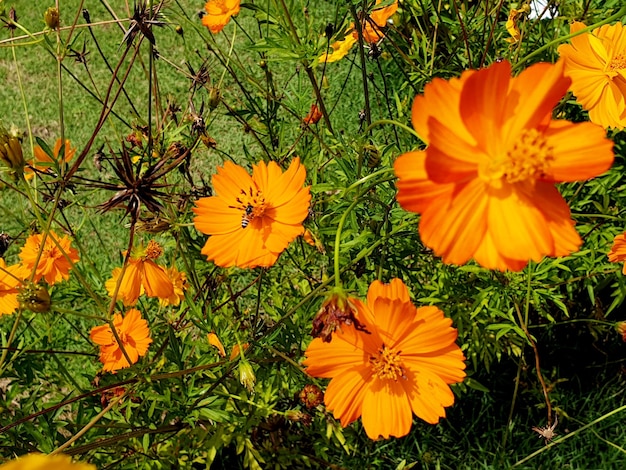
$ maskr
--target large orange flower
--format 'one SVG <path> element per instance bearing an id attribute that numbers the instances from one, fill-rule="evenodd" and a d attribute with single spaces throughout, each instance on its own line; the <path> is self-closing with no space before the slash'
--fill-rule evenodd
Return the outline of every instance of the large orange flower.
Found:
<path id="1" fill-rule="evenodd" d="M 165 268 L 154 262 L 163 254 L 163 248 L 157 242 L 150 240 L 147 246 L 136 248 L 128 261 L 116 298 L 122 300 L 123 304 L 129 306 L 135 305 L 140 295 L 144 293 L 150 297 L 157 297 L 163 300 L 170 299 L 175 293 L 173 282 Z M 112 278 L 106 281 L 105 286 L 109 295 L 113 298 L 122 268 L 115 268 L 112 273 Z"/>
<path id="2" fill-rule="evenodd" d="M 37 454 L 27 454 L 29 455 L 23 456 L 0 465 L 0 470 L 87 470 L 96 470 L 95 466 L 91 464 L 79 462 L 72 462 L 70 457 L 62 454 L 53 455 Z"/>
<path id="3" fill-rule="evenodd" d="M 304 231 L 302 223 L 308 214 L 310 199 L 309 187 L 303 187 L 307 171 L 300 163 L 299 158 L 295 158 L 284 173 L 276 162 L 253 164 L 252 177 L 241 166 L 228 162 L 218 169 L 212 180 L 216 196 L 199 199 L 194 210 L 196 214 L 194 221 L 195 226 L 200 232 L 211 235 L 201 251 L 209 260 L 213 260 L 218 266 L 227 267 L 235 266 L 247 268 L 272 266 L 289 243 Z"/>
<path id="4" fill-rule="evenodd" d="M 565 62 L 565 75 L 572 79 L 571 90 L 583 107 L 589 111 L 589 117 L 591 121 L 605 127 L 614 127 L 622 130 L 626 125 L 626 29 L 620 22 L 613 25 L 604 25 L 588 33 L 582 34 L 571 39 L 571 44 L 566 44 L 559 46 L 558 53 Z M 570 34 L 585 28 L 584 23 L 574 22 L 570 27 Z"/>
<path id="5" fill-rule="evenodd" d="M 412 413 L 429 423 L 437 423 L 445 414 L 444 408 L 453 404 L 454 396 L 449 385 L 464 380 L 464 355 L 455 343 L 457 331 L 451 327 L 452 322 L 436 307 L 415 307 L 411 302 L 406 285 L 399 279 L 393 279 L 389 285 L 376 281 L 370 285 L 366 304 L 356 299 L 349 299 L 356 305 L 361 328 L 346 324 L 334 333 L 329 344 L 321 338 L 314 339 L 305 352 L 307 357 L 304 362 L 308 374 L 315 377 L 331 378 L 325 394 L 325 404 L 344 427 L 361 416 L 366 433 L 372 439 L 405 436 L 412 426 Z"/>
<path id="6" fill-rule="evenodd" d="M 231 17 L 238 14 L 240 10 L 240 0 L 209 0 L 205 5 L 206 14 L 202 17 L 202 24 L 209 28 L 210 31 L 214 34 L 219 33 L 226 25 L 230 20 Z"/>
<path id="7" fill-rule="evenodd" d="M 23 268 L 19 265 L 15 265 L 7 267 L 4 259 L 0 258 L 0 315 L 9 314 L 13 313 L 18 308 L 19 304 L 17 297 L 19 293 L 18 287 L 20 286 L 23 275 Z"/>
<path id="8" fill-rule="evenodd" d="M 98 326 L 91 329 L 90 336 L 91 340 L 100 346 L 100 360 L 103 364 L 103 370 L 108 371 L 115 372 L 120 369 L 128 367 L 138 361 L 138 358 L 145 355 L 149 346 L 152 342 L 150 335 L 150 331 L 146 320 L 141 318 L 141 313 L 135 309 L 130 309 L 123 318 L 119 313 L 114 314 L 113 324 L 116 332 L 122 344 L 123 348 L 131 362 L 129 363 L 114 335 L 109 324 Z"/>
<path id="9" fill-rule="evenodd" d="M 64 155 L 62 159 L 60 158 L 60 154 L 62 143 L 62 139 L 57 139 L 53 150 L 54 160 L 38 145 L 34 147 L 34 159 L 29 161 L 29 166 L 25 167 L 24 176 L 29 180 L 34 174 L 33 168 L 40 171 L 46 171 L 50 168 L 50 164 L 55 161 L 60 164 L 69 162 L 73 157 L 77 149 L 71 147 L 71 143 L 70 140 L 65 140 L 64 151 Z"/>
<path id="10" fill-rule="evenodd" d="M 33 280 L 35 284 L 42 278 L 50 285 L 69 279 L 69 272 L 74 264 L 79 261 L 79 255 L 77 250 L 71 247 L 71 239 L 66 236 L 59 238 L 52 229 L 47 235 L 43 234 L 34 234 L 28 237 L 25 243 L 19 254 L 24 269 L 29 273 L 25 274 L 28 278 L 34 269 L 35 273 Z M 44 236 L 43 249 L 41 246 Z"/>
<path id="11" fill-rule="evenodd" d="M 608 258 L 610 262 L 621 262 L 626 261 L 626 232 L 616 236 L 613 243 L 611 250 L 608 254 Z M 623 274 L 626 274 L 626 263 L 623 268 Z"/>
<path id="12" fill-rule="evenodd" d="M 483 70 L 465 72 L 460 79 L 445 80 L 436 79 L 425 88 L 424 94 L 416 96 L 412 111 L 412 123 L 418 134 L 428 145 L 427 150 L 410 152 L 398 157 L 394 166 L 398 179 L 398 201 L 406 210 L 422 213 L 419 228 L 422 241 L 447 263 L 463 264 L 472 258 L 486 268 L 504 270 L 521 270 L 529 260 L 539 261 L 545 256 L 565 256 L 577 250 L 582 242 L 574 227 L 569 208 L 555 187 L 555 183 L 588 179 L 601 174 L 611 166 L 613 159 L 612 144 L 602 128 L 591 123 L 574 123 L 551 119 L 552 109 L 566 93 L 570 80 L 562 76 L 563 64 L 535 64 L 512 79 L 510 63 L 503 61 Z"/>

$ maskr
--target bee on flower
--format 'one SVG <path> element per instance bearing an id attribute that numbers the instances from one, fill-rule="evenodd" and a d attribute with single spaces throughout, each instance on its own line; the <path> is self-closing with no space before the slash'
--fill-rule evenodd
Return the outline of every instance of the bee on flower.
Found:
<path id="1" fill-rule="evenodd" d="M 303 187 L 306 176 L 306 169 L 300 163 L 299 158 L 295 158 L 284 173 L 276 162 L 261 162 L 253 167 L 252 175 L 239 165 L 229 162 L 218 168 L 212 180 L 216 196 L 198 199 L 195 209 L 194 225 L 200 232 L 211 235 L 200 252 L 217 265 L 223 267 L 233 267 L 252 268 L 257 266 L 268 267 L 274 264 L 279 256 L 295 238 L 304 232 L 303 221 L 307 217 L 311 198 L 308 187 Z"/>

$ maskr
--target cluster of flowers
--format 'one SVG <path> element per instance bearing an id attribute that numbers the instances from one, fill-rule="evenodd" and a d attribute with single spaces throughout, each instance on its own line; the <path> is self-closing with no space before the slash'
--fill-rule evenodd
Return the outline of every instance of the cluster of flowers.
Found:
<path id="1" fill-rule="evenodd" d="M 623 129 L 626 125 L 626 33 L 620 23 L 574 37 L 571 44 L 559 46 L 560 59 L 556 64 L 536 63 L 512 78 L 511 64 L 503 60 L 481 70 L 469 70 L 450 80 L 434 79 L 413 102 L 412 125 L 427 147 L 398 156 L 393 166 L 398 180 L 397 200 L 403 208 L 420 214 L 419 231 L 422 242 L 446 263 L 463 264 L 473 260 L 487 269 L 520 271 L 531 261 L 539 262 L 544 256 L 568 256 L 582 246 L 568 207 L 554 184 L 592 178 L 609 169 L 613 161 L 612 142 L 606 138 L 605 127 Z M 413 413 L 428 423 L 436 423 L 455 400 L 449 385 L 463 381 L 465 364 L 452 323 L 436 306 L 414 307 L 408 288 L 400 279 L 392 279 L 388 285 L 375 280 L 370 286 L 365 301 L 334 291 L 325 302 L 313 325 L 314 339 L 305 352 L 308 375 L 331 379 L 323 399 L 344 427 L 361 417 L 366 432 L 372 439 L 404 436 L 410 431 Z M 258 162 L 249 174 L 243 167 L 227 161 L 212 178 L 214 196 L 196 201 L 194 226 L 209 237 L 201 252 L 219 267 L 271 267 L 296 236 L 307 236 L 303 224 L 308 214 L 311 197 L 303 164 L 295 157 L 284 171 L 276 162 Z M 155 264 L 163 249 L 154 241 L 134 252 L 106 284 L 109 295 L 132 307 L 143 293 L 166 303 L 180 303 L 185 287 L 185 274 Z M 100 346 L 104 369 L 114 371 L 138 361 L 151 343 L 147 323 L 133 307 L 123 316 L 116 313 L 111 323 L 93 328 L 90 337 Z M 40 235 L 32 236 L 30 252 L 20 254 L 24 265 L 28 260 L 34 283 L 43 277 L 49 284 L 66 278 L 70 265 L 78 260 L 76 251 L 50 231 L 47 238 L 60 253 L 51 264 L 39 251 Z M 215 34 L 239 11 L 239 0 L 209 0 L 202 22 Z M 587 111 L 591 122 L 574 123 L 553 118 L 553 109 L 570 90 Z M 359 29 L 365 41 L 382 39 L 382 29 L 398 7 L 396 3 L 374 11 Z M 626 233 L 617 238 L 609 256 L 612 262 L 626 259 Z M 14 288 L 22 279 L 16 267 L 3 267 L 5 291 Z M 353 31 L 344 41 L 319 60 L 330 62 L 357 40 Z M 208 337 L 212 345 L 220 347 L 219 339 Z M 585 26 L 574 22 L 572 34 Z"/>
<path id="2" fill-rule="evenodd" d="M 145 247 L 141 246 L 133 250 L 123 268 L 114 268 L 112 276 L 104 285 L 114 301 L 120 299 L 125 306 L 134 306 L 141 295 L 158 298 L 162 306 L 179 305 L 187 288 L 186 274 L 180 271 L 174 266 L 166 269 L 155 262 L 163 253 L 163 247 L 151 239 Z M 147 321 L 141 317 L 139 310 L 130 307 L 123 316 L 116 312 L 111 323 L 91 328 L 90 339 L 100 346 L 100 360 L 103 364 L 103 370 L 113 372 L 132 365 L 145 355 L 152 341 Z"/>
<path id="3" fill-rule="evenodd" d="M 4 259 L 0 258 L 0 315 L 12 314 L 20 306 L 36 312 L 43 312 L 48 310 L 50 306 L 49 292 L 37 283 L 43 280 L 50 286 L 69 279 L 69 273 L 73 265 L 79 261 L 79 255 L 77 250 L 71 246 L 71 239 L 66 236 L 60 237 L 51 229 L 47 234 L 33 234 L 28 237 L 19 254 L 20 262 L 13 265 L 7 266 Z"/>
<path id="4" fill-rule="evenodd" d="M 611 140 L 606 138 L 605 127 L 623 129 L 626 123 L 626 37 L 621 24 L 602 26 L 559 47 L 560 60 L 555 64 L 537 63 L 513 78 L 510 64 L 503 60 L 481 70 L 467 70 L 459 78 L 433 80 L 413 102 L 412 125 L 427 147 L 398 156 L 394 164 L 398 189 L 397 200 L 403 208 L 420 214 L 419 231 L 422 241 L 447 263 L 462 265 L 473 259 L 487 269 L 520 271 L 531 261 L 539 262 L 544 256 L 563 257 L 577 251 L 583 242 L 574 227 L 569 208 L 557 190 L 556 183 L 586 180 L 608 171 L 614 159 Z M 332 378 L 325 395 L 325 404 L 345 426 L 362 416 L 364 428 L 371 438 L 407 435 L 413 413 L 430 423 L 436 423 L 455 399 L 448 385 L 464 380 L 464 359 L 450 321 L 435 307 L 413 307 L 407 287 L 397 278 L 387 285 L 375 281 L 369 288 L 367 302 L 335 293 L 326 301 L 314 323 L 314 339 L 306 351 L 305 365 L 310 376 Z M 219 266 L 271 266 L 294 238 L 302 233 L 310 197 L 308 188 L 302 188 L 306 172 L 296 158 L 284 174 L 274 162 L 254 166 L 252 178 L 244 169 L 228 161 L 213 178 L 216 196 L 197 201 L 195 224 L 198 230 L 211 236 L 201 252 Z M 553 119 L 553 109 L 571 90 L 589 113 L 590 122 L 576 123 Z M 365 42 L 375 42 L 384 36 L 382 29 L 398 7 L 396 3 L 373 11 L 360 28 Z M 319 58 L 329 63 L 344 57 L 359 37 L 351 24 L 347 38 L 332 45 L 333 52 Z M 613 261 L 626 259 L 626 243 L 617 242 L 609 257 Z M 225 2 L 210 0 L 203 23 L 210 22 L 211 5 Z M 320 120 L 313 107 L 306 124 Z M 574 22 L 570 30 L 573 34 L 585 26 Z"/>

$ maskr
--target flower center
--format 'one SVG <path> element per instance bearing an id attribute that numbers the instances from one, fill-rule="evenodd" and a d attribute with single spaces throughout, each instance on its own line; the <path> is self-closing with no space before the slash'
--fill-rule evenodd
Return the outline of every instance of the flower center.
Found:
<path id="1" fill-rule="evenodd" d="M 505 181 L 512 184 L 518 182 L 537 179 L 543 177 L 549 169 L 550 164 L 554 159 L 552 147 L 548 145 L 547 141 L 541 133 L 535 129 L 527 129 L 523 131 L 518 140 L 506 153 L 503 157 L 491 159 L 480 171 L 481 176 L 488 181 L 494 182 L 494 180 Z"/>
<path id="2" fill-rule="evenodd" d="M 404 378 L 406 377 L 403 370 L 401 357 L 399 351 L 397 352 L 383 345 L 379 350 L 377 355 L 370 357 L 370 363 L 372 366 L 375 376 L 380 379 L 386 379 L 397 380 L 399 377 Z"/>
<path id="3" fill-rule="evenodd" d="M 155 260 L 160 257 L 163 253 L 163 249 L 160 244 L 152 240 L 150 240 L 145 250 L 145 259 Z"/>
<path id="4" fill-rule="evenodd" d="M 257 217 L 262 217 L 267 207 L 265 199 L 262 192 L 260 190 L 250 187 L 247 192 L 242 188 L 240 195 L 236 200 L 238 205 L 228 207 L 238 209 L 242 211 L 242 228 L 246 228 L 251 220 Z"/>
<path id="5" fill-rule="evenodd" d="M 616 71 L 624 69 L 626 69 L 626 54 L 622 53 L 622 54 L 617 55 L 609 62 L 608 67 L 609 70 Z"/>

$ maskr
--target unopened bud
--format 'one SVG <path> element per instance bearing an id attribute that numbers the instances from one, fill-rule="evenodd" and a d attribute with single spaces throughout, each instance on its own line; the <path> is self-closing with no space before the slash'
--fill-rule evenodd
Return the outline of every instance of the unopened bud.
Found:
<path id="1" fill-rule="evenodd" d="M 209 97 L 208 104 L 210 109 L 213 110 L 218 106 L 221 100 L 221 93 L 218 87 L 211 87 L 209 91 Z"/>
<path id="2" fill-rule="evenodd" d="M 250 393 L 254 393 L 254 389 L 256 378 L 253 367 L 246 359 L 242 357 L 239 363 L 239 378 L 240 382 Z"/>
<path id="3" fill-rule="evenodd" d="M 8 133 L 5 128 L 0 125 L 0 158 L 13 172 L 22 173 L 24 168 L 25 163 L 20 142 L 18 137 Z"/>

